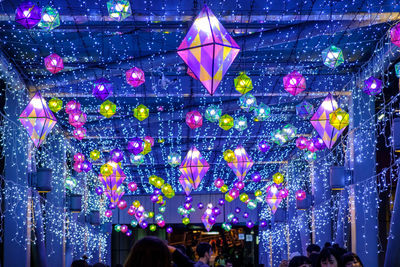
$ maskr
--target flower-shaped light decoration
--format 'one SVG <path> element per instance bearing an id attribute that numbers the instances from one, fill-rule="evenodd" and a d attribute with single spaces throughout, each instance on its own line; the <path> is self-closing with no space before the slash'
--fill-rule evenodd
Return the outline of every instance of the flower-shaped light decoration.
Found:
<path id="1" fill-rule="evenodd" d="M 116 112 L 116 105 L 112 102 L 108 100 L 105 100 L 100 106 L 99 113 L 105 117 L 108 118 L 112 117 Z"/>
<path id="2" fill-rule="evenodd" d="M 205 117 L 208 121 L 212 122 L 216 122 L 219 121 L 220 118 L 222 113 L 222 108 L 221 110 L 218 106 L 212 105 L 211 105 L 206 109 L 205 113 Z"/>
<path id="3" fill-rule="evenodd" d="M 129 152 L 135 155 L 137 155 L 143 151 L 144 147 L 144 141 L 141 139 L 137 137 L 133 138 L 128 142 L 127 149 Z"/>
<path id="4" fill-rule="evenodd" d="M 134 117 L 140 121 L 144 121 L 143 120 L 148 118 L 149 116 L 149 110 L 145 105 L 141 104 L 134 108 Z"/>
<path id="5" fill-rule="evenodd" d="M 273 182 L 278 185 L 282 183 L 284 180 L 284 175 L 278 172 L 274 174 L 273 177 Z"/>
<path id="6" fill-rule="evenodd" d="M 51 100 L 50 98 L 48 105 L 49 103 L 49 107 L 52 112 L 56 113 L 61 110 L 63 105 L 63 101 L 61 99 L 57 98 L 52 98 Z"/>
<path id="7" fill-rule="evenodd" d="M 313 105 L 306 101 L 304 101 L 297 105 L 296 106 L 296 112 L 297 116 L 298 116 L 303 119 L 306 119 L 310 117 L 314 114 L 314 109 Z"/>
<path id="8" fill-rule="evenodd" d="M 70 176 L 68 176 L 65 180 L 65 188 L 69 190 L 73 190 L 76 186 L 77 184 L 77 180 L 74 178 Z"/>
<path id="9" fill-rule="evenodd" d="M 245 72 L 241 72 L 238 77 L 237 76 L 234 80 L 234 85 L 236 90 L 243 95 L 244 94 L 245 94 L 253 89 L 253 86 L 251 78 L 246 75 Z"/>
<path id="10" fill-rule="evenodd" d="M 193 146 L 188 152 L 186 156 L 182 162 L 179 168 L 183 176 L 188 179 L 188 180 L 192 185 L 193 189 L 197 189 L 201 181 L 207 172 L 209 168 L 209 165 L 207 161 L 203 158 L 201 154 L 197 149 L 197 148 Z"/>
<path id="11" fill-rule="evenodd" d="M 125 19 L 130 16 L 132 12 L 129 0 L 111 0 L 107 2 L 107 8 L 109 15 L 110 18 L 117 21 L 121 21 Z"/>
<path id="12" fill-rule="evenodd" d="M 364 86 L 363 90 L 366 94 L 374 96 L 382 92 L 382 81 L 372 76 L 371 77 L 364 81 L 365 86 Z"/>
<path id="13" fill-rule="evenodd" d="M 235 156 L 235 159 L 231 162 L 228 163 L 228 165 L 234 172 L 237 177 L 238 177 L 239 181 L 243 181 L 246 175 L 254 163 L 252 159 L 249 156 L 246 151 L 243 147 L 239 145 L 235 150 L 234 152 Z"/>
<path id="14" fill-rule="evenodd" d="M 98 99 L 102 101 L 103 101 L 109 97 L 112 93 L 113 91 L 113 87 L 112 83 L 108 80 L 104 78 L 99 78 L 101 79 L 97 79 L 93 84 L 93 87 L 92 94 Z"/>
<path id="15" fill-rule="evenodd" d="M 248 112 L 254 110 L 257 106 L 256 98 L 252 95 L 253 94 L 248 93 L 239 98 L 239 103 L 241 108 Z"/>
<path id="16" fill-rule="evenodd" d="M 199 111 L 193 110 L 195 111 L 191 111 L 186 114 L 186 123 L 191 129 L 195 129 L 201 127 L 203 122 L 203 120 L 202 116 Z"/>
<path id="17" fill-rule="evenodd" d="M 86 113 L 85 113 L 80 110 L 78 110 L 71 112 L 69 115 L 69 121 L 70 125 L 76 128 L 82 127 L 86 122 L 87 121 L 87 117 Z"/>
<path id="18" fill-rule="evenodd" d="M 338 130 L 340 130 L 348 126 L 349 124 L 349 114 L 345 111 L 340 108 L 338 108 L 333 112 L 329 114 L 329 122 L 332 126 Z"/>
<path id="19" fill-rule="evenodd" d="M 344 63 L 344 59 L 343 54 L 341 49 L 333 45 L 327 48 L 322 51 L 323 64 L 331 68 L 335 68 Z"/>
<path id="20" fill-rule="evenodd" d="M 222 116 L 221 117 L 219 121 L 219 127 L 226 131 L 230 129 L 234 126 L 234 120 L 230 115 L 226 114 Z"/>
<path id="21" fill-rule="evenodd" d="M 30 29 L 34 27 L 40 22 L 41 18 L 41 9 L 35 4 L 29 1 L 28 2 L 24 2 L 17 7 L 15 17 L 15 21 L 20 24 L 24 27 L 28 29 Z"/>
<path id="22" fill-rule="evenodd" d="M 38 27 L 45 29 L 49 31 L 50 31 L 60 26 L 60 16 L 58 10 L 50 6 L 46 6 L 48 7 L 44 7 L 41 12 L 41 19 L 38 25 Z"/>
<path id="23" fill-rule="evenodd" d="M 64 66 L 63 59 L 58 55 L 54 53 L 44 58 L 44 63 L 47 70 L 54 74 L 55 74 L 60 71 L 63 70 Z"/>
<path id="24" fill-rule="evenodd" d="M 296 71 L 294 71 L 284 77 L 283 80 L 284 89 L 289 93 L 294 96 L 295 96 L 300 93 L 306 89 L 306 81 L 304 77 L 299 73 Z"/>
<path id="25" fill-rule="evenodd" d="M 145 76 L 143 70 L 139 69 L 141 68 L 134 67 L 126 71 L 126 79 L 127 83 L 134 87 L 138 87 L 139 86 L 145 82 Z"/>

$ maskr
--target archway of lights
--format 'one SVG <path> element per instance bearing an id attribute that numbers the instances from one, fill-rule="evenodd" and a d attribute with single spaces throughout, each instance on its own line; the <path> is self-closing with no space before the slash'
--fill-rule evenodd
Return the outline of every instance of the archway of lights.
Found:
<path id="1" fill-rule="evenodd" d="M 21 262 L 37 249 L 49 263 L 87 255 L 92 263 L 101 260 L 110 262 L 110 231 L 131 235 L 134 227 L 173 232 L 172 224 L 202 224 L 208 232 L 217 223 L 227 232 L 238 224 L 251 228 L 258 225 L 259 262 L 273 267 L 294 252 L 303 253 L 307 244 L 332 241 L 358 253 L 364 261 L 378 264 L 378 256 L 395 246 L 396 228 L 391 231 L 386 243 L 378 233 L 378 215 L 382 193 L 390 199 L 397 180 L 396 137 L 387 128 L 394 129 L 398 95 L 384 97 L 390 89 L 398 87 L 392 76 L 399 75 L 398 57 L 400 44 L 399 5 L 393 1 L 352 1 L 351 5 L 336 1 L 284 1 L 284 7 L 276 1 L 265 3 L 261 1 L 208 1 L 204 7 L 193 2 L 97 0 L 92 2 L 55 1 L 48 4 L 3 2 L 0 13 L 2 99 L 5 103 L 2 112 L 2 155 L 5 163 L 2 183 L 1 238 L 7 267 L 9 251 L 21 251 Z M 388 151 L 389 164 L 383 168 L 376 167 L 376 156 L 379 140 L 384 140 L 383 150 Z M 387 265 L 392 259 L 386 254 Z M 391 210 L 394 223 L 396 212 Z"/>

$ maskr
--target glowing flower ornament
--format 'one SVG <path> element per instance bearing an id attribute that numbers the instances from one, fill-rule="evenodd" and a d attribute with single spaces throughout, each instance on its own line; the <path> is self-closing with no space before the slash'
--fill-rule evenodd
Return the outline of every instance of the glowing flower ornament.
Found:
<path id="1" fill-rule="evenodd" d="M 335 68 L 344 63 L 344 61 L 343 54 L 341 49 L 333 45 L 329 47 L 322 51 L 323 64 L 331 68 Z"/>
<path id="2" fill-rule="evenodd" d="M 85 156 L 81 153 L 79 153 L 79 152 L 75 154 L 73 158 L 75 162 L 83 162 L 85 160 Z"/>
<path id="3" fill-rule="evenodd" d="M 24 27 L 28 29 L 30 29 L 34 27 L 40 22 L 41 18 L 41 9 L 35 4 L 31 2 L 24 2 L 18 6 L 16 10 L 15 19 L 16 22 L 20 24 Z"/>
<path id="4" fill-rule="evenodd" d="M 236 157 L 234 152 L 231 150 L 229 149 L 223 152 L 223 157 L 225 161 L 229 163 L 234 161 Z"/>
<path id="5" fill-rule="evenodd" d="M 48 7 L 43 8 L 41 12 L 41 20 L 38 25 L 38 27 L 45 29 L 49 31 L 50 31 L 60 26 L 60 16 L 58 10 L 50 6 L 46 6 Z"/>
<path id="6" fill-rule="evenodd" d="M 92 94 L 98 99 L 102 101 L 103 101 L 109 97 L 112 93 L 113 91 L 113 87 L 112 83 L 108 80 L 104 78 L 100 78 L 93 83 L 93 87 Z"/>
<path id="7" fill-rule="evenodd" d="M 186 123 L 191 129 L 195 129 L 201 127 L 203 123 L 203 119 L 201 113 L 195 110 L 193 111 L 191 111 L 186 114 Z"/>
<path id="8" fill-rule="evenodd" d="M 134 117 L 140 121 L 144 121 L 143 120 L 148 118 L 149 116 L 149 110 L 145 105 L 141 104 L 134 108 Z"/>
<path id="9" fill-rule="evenodd" d="M 349 125 L 349 114 L 345 111 L 340 108 L 338 108 L 333 112 L 329 114 L 329 122 L 332 126 L 338 130 L 339 130 L 343 129 Z"/>
<path id="10" fill-rule="evenodd" d="M 105 117 L 108 118 L 112 117 L 116 112 L 116 105 L 112 102 L 108 100 L 107 100 L 100 105 L 99 113 Z"/>
<path id="11" fill-rule="evenodd" d="M 300 93 L 306 89 L 306 81 L 304 77 L 299 73 L 297 71 L 293 71 L 293 72 L 287 75 L 283 78 L 283 82 L 284 88 L 287 92 L 294 96 L 295 96 Z"/>
<path id="12" fill-rule="evenodd" d="M 245 72 L 241 72 L 239 76 L 234 79 L 234 85 L 236 90 L 243 95 L 244 94 L 245 94 L 253 89 L 253 86 L 251 78 L 246 75 Z"/>
<path id="13" fill-rule="evenodd" d="M 107 8 L 109 15 L 110 18 L 117 21 L 121 21 L 125 19 L 131 15 L 132 13 L 130 4 L 129 0 L 111 0 L 107 2 Z"/>
<path id="14" fill-rule="evenodd" d="M 209 169 L 209 165 L 207 161 L 205 160 L 197 149 L 196 147 L 192 147 L 188 152 L 186 156 L 182 162 L 179 168 L 183 176 L 188 179 L 188 181 L 192 184 L 193 188 L 193 189 L 197 189 L 202 179 L 205 175 Z"/>
<path id="15" fill-rule="evenodd" d="M 210 105 L 206 110 L 205 114 L 205 118 L 209 121 L 211 122 L 215 122 L 219 121 L 220 117 L 221 117 L 222 111 L 221 109 L 214 105 Z"/>
<path id="16" fill-rule="evenodd" d="M 139 86 L 145 82 L 145 76 L 143 70 L 139 69 L 141 68 L 134 67 L 132 68 L 126 72 L 126 79 L 127 83 L 134 87 L 138 87 Z"/>
<path id="17" fill-rule="evenodd" d="M 36 147 L 39 147 L 53 128 L 57 122 L 56 118 L 41 95 L 41 94 L 38 90 L 30 101 L 19 117 L 20 121 L 27 131 L 31 139 Z"/>
<path id="18" fill-rule="evenodd" d="M 372 76 L 365 80 L 364 83 L 365 85 L 363 89 L 364 93 L 374 96 L 382 92 L 382 81 Z"/>
<path id="19" fill-rule="evenodd" d="M 271 140 L 275 143 L 279 145 L 282 145 L 286 143 L 289 139 L 285 132 L 279 129 L 275 130 L 276 131 L 271 132 Z"/>
<path id="20" fill-rule="evenodd" d="M 220 82 L 241 49 L 207 6 L 205 5 L 189 30 L 186 36 L 178 48 L 178 54 L 208 91 L 213 96 Z"/>
<path id="21" fill-rule="evenodd" d="M 51 98 L 53 99 L 49 100 L 49 106 L 50 110 L 54 112 L 55 113 L 56 113 L 61 110 L 63 105 L 63 101 L 61 99 L 57 98 Z"/>
<path id="22" fill-rule="evenodd" d="M 254 163 L 252 159 L 249 156 L 246 151 L 242 146 L 239 146 L 234 150 L 235 158 L 233 161 L 228 163 L 228 165 L 234 172 L 237 177 L 238 177 L 239 181 L 243 181 L 246 175 Z"/>
<path id="23" fill-rule="evenodd" d="M 282 183 L 284 180 L 284 175 L 278 172 L 274 174 L 273 177 L 273 182 L 278 185 Z"/>
<path id="24" fill-rule="evenodd" d="M 289 139 L 287 140 L 291 140 L 294 139 L 297 133 L 297 128 L 294 126 L 290 124 L 285 125 L 282 129 L 282 133 Z"/>
<path id="25" fill-rule="evenodd" d="M 47 70 L 54 74 L 55 74 L 60 71 L 63 70 L 64 66 L 63 59 L 58 55 L 54 53 L 44 58 L 44 63 Z"/>
<path id="26" fill-rule="evenodd" d="M 219 121 L 219 127 L 227 131 L 227 130 L 231 129 L 234 125 L 234 120 L 230 115 L 226 114 L 222 116 L 221 117 Z"/>

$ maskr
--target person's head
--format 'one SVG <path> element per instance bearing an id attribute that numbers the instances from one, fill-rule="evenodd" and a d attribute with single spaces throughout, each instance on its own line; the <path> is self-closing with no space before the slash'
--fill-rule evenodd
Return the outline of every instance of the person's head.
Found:
<path id="1" fill-rule="evenodd" d="M 149 236 L 143 238 L 135 243 L 130 252 L 124 264 L 124 267 L 134 267 L 138 266 L 145 267 L 171 267 L 171 255 L 169 251 L 168 247 L 163 241 L 156 237 Z"/>
<path id="2" fill-rule="evenodd" d="M 341 261 L 344 267 L 363 267 L 363 265 L 359 257 L 355 254 L 351 252 L 347 252 L 349 253 L 345 253 L 341 258 Z"/>
<path id="3" fill-rule="evenodd" d="M 311 262 L 307 257 L 303 256 L 294 256 L 290 261 L 288 267 L 311 267 Z"/>
<path id="4" fill-rule="evenodd" d="M 316 266 L 325 267 L 338 267 L 339 265 L 339 258 L 338 253 L 334 248 L 330 247 L 325 247 L 327 248 L 322 249 L 319 256 L 318 261 L 318 265 Z"/>
<path id="5" fill-rule="evenodd" d="M 203 242 L 201 243 L 199 243 L 196 248 L 196 251 L 198 255 L 200 260 L 202 260 L 206 263 L 208 263 L 211 257 L 212 253 L 212 248 L 210 244 Z"/>
<path id="6" fill-rule="evenodd" d="M 316 244 L 312 244 L 308 245 L 306 249 L 307 253 L 307 257 L 311 257 L 309 256 L 314 253 L 317 254 L 320 252 L 321 248 Z"/>
<path id="7" fill-rule="evenodd" d="M 105 264 L 101 263 L 97 263 L 92 266 L 93 267 L 107 267 Z"/>
<path id="8" fill-rule="evenodd" d="M 85 260 L 76 260 L 72 262 L 71 267 L 89 267 L 89 266 Z"/>

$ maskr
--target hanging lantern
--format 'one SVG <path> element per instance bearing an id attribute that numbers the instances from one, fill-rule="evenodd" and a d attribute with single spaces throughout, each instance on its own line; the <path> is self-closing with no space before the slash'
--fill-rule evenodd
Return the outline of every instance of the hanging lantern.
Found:
<path id="1" fill-rule="evenodd" d="M 395 65 L 395 69 L 396 77 L 399 78 L 400 78 L 400 62 L 396 64 Z"/>
<path id="2" fill-rule="evenodd" d="M 138 87 L 139 86 L 145 82 L 145 76 L 143 70 L 139 69 L 141 68 L 134 67 L 132 68 L 126 72 L 126 79 L 127 83 L 134 87 Z"/>
<path id="3" fill-rule="evenodd" d="M 94 150 L 90 152 L 90 158 L 95 161 L 97 161 L 100 157 L 100 151 L 96 150 Z"/>
<path id="4" fill-rule="evenodd" d="M 50 110 L 54 112 L 55 113 L 56 113 L 62 109 L 63 101 L 61 99 L 57 98 L 51 98 L 53 99 L 49 100 L 49 106 Z"/>
<path id="5" fill-rule="evenodd" d="M 112 102 L 108 100 L 107 100 L 100 105 L 99 113 L 105 117 L 108 118 L 112 117 L 116 112 L 116 105 Z"/>
<path id="6" fill-rule="evenodd" d="M 192 184 L 190 182 L 187 178 L 182 175 L 181 175 L 179 179 L 179 183 L 180 183 L 187 197 L 188 196 L 189 196 L 193 188 Z"/>
<path id="7" fill-rule="evenodd" d="M 282 174 L 278 172 L 274 174 L 273 177 L 273 182 L 278 185 L 282 183 L 284 181 L 284 177 L 283 174 Z"/>
<path id="8" fill-rule="evenodd" d="M 57 122 L 57 120 L 39 91 L 37 91 L 33 98 L 30 101 L 19 117 L 21 123 L 27 131 L 31 139 L 36 147 L 39 147 L 53 128 Z"/>
<path id="9" fill-rule="evenodd" d="M 128 142 L 127 149 L 129 152 L 135 155 L 137 155 L 142 152 L 144 148 L 144 144 L 143 140 L 137 137 L 133 138 Z"/>
<path id="10" fill-rule="evenodd" d="M 259 172 L 254 172 L 252 175 L 252 181 L 257 183 L 261 181 L 262 178 Z"/>
<path id="11" fill-rule="evenodd" d="M 400 23 L 397 24 L 393 27 L 391 28 L 390 32 L 391 42 L 397 46 L 400 47 Z"/>
<path id="12" fill-rule="evenodd" d="M 196 80 L 198 80 L 198 79 L 195 75 L 191 70 L 190 68 L 187 68 L 187 74 L 191 77 Z"/>
<path id="13" fill-rule="evenodd" d="M 72 177 L 68 176 L 65 181 L 65 188 L 69 190 L 73 190 L 76 187 L 77 183 L 76 179 Z"/>
<path id="14" fill-rule="evenodd" d="M 80 103 L 75 100 L 72 100 L 68 102 L 65 107 L 65 110 L 67 114 L 71 114 L 73 112 L 77 111 L 81 109 L 81 107 Z"/>
<path id="15" fill-rule="evenodd" d="M 203 122 L 203 120 L 202 116 L 199 112 L 195 110 L 196 111 L 191 111 L 186 114 L 186 123 L 191 129 L 195 129 L 201 127 Z"/>
<path id="16" fill-rule="evenodd" d="M 344 128 L 348 126 L 349 122 L 349 114 L 345 111 L 340 108 L 338 108 L 333 112 L 329 114 L 329 122 L 332 126 L 338 130 L 344 129 Z"/>
<path id="17" fill-rule="evenodd" d="M 74 127 L 77 128 L 81 127 L 85 124 L 87 120 L 87 116 L 86 113 L 85 113 L 80 110 L 78 110 L 71 112 L 69 115 L 69 124 Z"/>
<path id="18" fill-rule="evenodd" d="M 75 154 L 74 157 L 74 161 L 77 162 L 83 162 L 85 160 L 85 156 L 81 153 L 80 154 L 79 152 Z"/>
<path id="19" fill-rule="evenodd" d="M 281 203 L 282 199 L 283 198 L 279 197 L 279 192 L 278 187 L 275 183 L 267 187 L 267 192 L 266 201 L 270 208 L 272 215 L 273 213 L 274 215 L 278 208 L 280 203 Z"/>
<path id="20" fill-rule="evenodd" d="M 244 94 L 245 94 L 253 89 L 253 86 L 251 78 L 246 75 L 245 72 L 241 72 L 238 77 L 237 76 L 234 80 L 234 85 L 236 90 L 243 95 Z"/>
<path id="21" fill-rule="evenodd" d="M 24 27 L 28 29 L 30 29 L 34 27 L 40 22 L 41 18 L 41 9 L 35 4 L 31 2 L 24 2 L 18 6 L 16 10 L 15 19 L 16 22 L 20 24 Z"/>
<path id="22" fill-rule="evenodd" d="M 257 106 L 256 98 L 252 95 L 252 94 L 248 93 L 239 98 L 239 103 L 241 108 L 245 110 L 247 112 L 254 110 Z"/>
<path id="23" fill-rule="evenodd" d="M 111 202 L 116 204 L 121 198 L 125 193 L 123 187 L 121 186 L 123 182 L 126 178 L 126 176 L 121 168 L 117 163 L 110 161 L 106 163 L 108 164 L 106 165 L 111 166 L 112 170 L 111 168 L 112 173 L 107 176 L 102 175 L 104 174 L 99 174 L 99 179 L 102 183 L 105 189 L 105 193 Z M 102 173 L 102 168 L 101 171 Z"/>
<path id="24" fill-rule="evenodd" d="M 73 137 L 78 140 L 80 141 L 81 140 L 86 137 L 86 132 L 87 132 L 86 128 L 82 127 L 78 127 L 73 130 Z"/>
<path id="25" fill-rule="evenodd" d="M 285 132 L 284 132 L 281 130 L 278 129 L 272 132 L 271 133 L 271 141 L 279 145 L 282 145 L 286 143 L 289 139 Z"/>
<path id="26" fill-rule="evenodd" d="M 144 105 L 140 104 L 140 105 L 136 107 L 133 111 L 134 111 L 134 117 L 140 121 L 144 121 L 143 120 L 148 118 L 149 116 L 149 109 Z"/>
<path id="27" fill-rule="evenodd" d="M 81 173 L 83 171 L 82 168 L 82 162 L 74 162 L 73 168 L 77 173 Z"/>
<path id="28" fill-rule="evenodd" d="M 175 192 L 170 184 L 166 183 L 162 185 L 161 189 L 162 193 L 166 196 L 164 197 L 171 198 L 175 196 Z"/>
<path id="29" fill-rule="evenodd" d="M 294 126 L 290 124 L 285 125 L 282 129 L 282 133 L 287 136 L 288 139 L 291 140 L 295 138 L 297 133 L 297 128 Z"/>
<path id="30" fill-rule="evenodd" d="M 260 103 L 254 110 L 254 114 L 257 120 L 260 121 L 264 121 L 270 117 L 271 115 L 271 111 L 270 107 L 269 107 L 263 103 Z"/>
<path id="31" fill-rule="evenodd" d="M 300 189 L 298 191 L 297 189 L 295 196 L 297 200 L 304 200 L 306 197 L 306 192 L 304 190 Z"/>
<path id="32" fill-rule="evenodd" d="M 112 93 L 113 91 L 113 87 L 112 83 L 108 80 L 104 78 L 100 78 L 93 83 L 93 89 L 92 94 L 98 99 L 102 101 L 103 101 L 109 97 Z"/>
<path id="33" fill-rule="evenodd" d="M 184 39 L 178 48 L 178 54 L 211 95 L 213 95 L 226 72 L 241 49 L 206 5 L 205 6 L 195 20 Z"/>
<path id="34" fill-rule="evenodd" d="M 258 149 L 262 152 L 265 153 L 270 150 L 271 146 L 270 145 L 267 141 L 263 140 L 261 141 L 260 141 L 258 145 Z"/>
<path id="35" fill-rule="evenodd" d="M 59 71 L 63 70 L 64 67 L 63 60 L 60 56 L 54 53 L 44 58 L 44 63 L 47 70 L 54 74 L 58 73 Z"/>
<path id="36" fill-rule="evenodd" d="M 326 146 L 322 138 L 318 137 L 314 137 L 309 141 L 313 143 L 313 145 L 316 149 L 320 151 L 326 148 Z M 316 152 L 314 151 L 313 151 L 311 152 Z"/>
<path id="37" fill-rule="evenodd" d="M 143 154 L 139 154 L 135 155 L 134 154 L 130 155 L 130 162 L 136 166 L 139 166 L 144 163 L 144 156 Z"/>
<path id="38" fill-rule="evenodd" d="M 111 150 L 110 152 L 110 156 L 112 161 L 117 163 L 122 161 L 123 159 L 124 154 L 123 153 L 120 149 L 114 148 L 116 149 Z"/>
<path id="39" fill-rule="evenodd" d="M 86 160 L 82 162 L 82 167 L 81 167 L 83 172 L 87 173 L 88 172 L 92 169 L 92 163 L 87 160 Z"/>
<path id="40" fill-rule="evenodd" d="M 49 31 L 50 31 L 60 26 L 60 16 L 58 10 L 50 6 L 46 6 L 48 7 L 43 8 L 41 12 L 41 19 L 38 25 L 38 27 L 45 29 Z"/>
<path id="41" fill-rule="evenodd" d="M 296 106 L 296 112 L 297 116 L 298 116 L 303 119 L 306 119 L 312 116 L 314 112 L 314 108 L 313 105 L 306 101 L 304 101 L 297 105 Z"/>
<path id="42" fill-rule="evenodd" d="M 254 163 L 252 159 L 249 156 L 246 151 L 243 147 L 239 145 L 235 150 L 234 152 L 235 156 L 235 158 L 232 162 L 228 163 L 228 165 L 234 172 L 237 177 L 238 177 L 239 181 L 243 181 L 246 175 Z"/>
<path id="43" fill-rule="evenodd" d="M 219 127 L 226 131 L 230 129 L 234 126 L 234 120 L 230 115 L 226 114 L 222 116 L 221 117 L 219 121 Z"/>
<path id="44" fill-rule="evenodd" d="M 295 96 L 300 93 L 306 89 L 306 81 L 304 77 L 299 73 L 296 71 L 294 71 L 287 75 L 283 78 L 284 89 L 289 93 L 294 96 Z"/>
<path id="45" fill-rule="evenodd" d="M 132 14 L 131 8 L 129 0 L 111 0 L 107 2 L 107 8 L 109 15 L 110 18 L 117 21 L 122 21 L 128 17 Z"/>
<path id="46" fill-rule="evenodd" d="M 181 156 L 177 153 L 170 153 L 168 156 L 168 164 L 173 167 L 179 166 L 181 162 Z"/>
<path id="47" fill-rule="evenodd" d="M 341 49 L 333 45 L 329 47 L 322 51 L 323 64 L 331 68 L 335 68 L 344 63 L 344 61 L 343 54 Z"/>
<path id="48" fill-rule="evenodd" d="M 183 176 L 189 180 L 193 187 L 193 189 L 197 189 L 201 181 L 207 172 L 209 168 L 209 163 L 205 160 L 197 149 L 197 148 L 193 146 L 188 152 L 186 156 L 182 162 L 179 168 Z"/>
<path id="49" fill-rule="evenodd" d="M 144 145 L 142 153 L 141 151 L 140 154 L 145 155 L 149 153 L 149 151 L 150 153 L 152 149 L 151 147 L 151 143 L 150 143 L 146 141 L 144 141 Z"/>
<path id="50" fill-rule="evenodd" d="M 233 162 L 234 161 L 236 157 L 233 151 L 229 149 L 225 151 L 224 151 L 223 155 L 224 159 L 227 163 Z"/>
<path id="51" fill-rule="evenodd" d="M 301 150 L 306 149 L 309 142 L 307 138 L 303 136 L 301 136 L 296 139 L 296 147 L 300 149 Z"/>
<path id="52" fill-rule="evenodd" d="M 149 183 L 157 188 L 161 188 L 163 185 L 165 181 L 162 178 L 155 175 L 151 175 L 149 178 Z"/>
<path id="53" fill-rule="evenodd" d="M 308 161 L 309 162 L 314 162 L 312 161 L 316 160 L 316 154 L 315 152 L 307 151 L 304 155 L 304 159 Z"/>
<path id="54" fill-rule="evenodd" d="M 382 92 L 382 81 L 372 76 L 371 77 L 364 81 L 365 86 L 364 86 L 363 90 L 366 94 L 374 96 Z"/>
<path id="55" fill-rule="evenodd" d="M 242 116 L 238 117 L 234 120 L 234 128 L 239 131 L 243 131 L 244 130 L 248 127 L 247 122 L 247 121 L 246 117 Z"/>
<path id="56" fill-rule="evenodd" d="M 214 182 L 214 184 L 218 189 L 222 187 L 224 184 L 224 180 L 220 178 L 217 178 Z"/>
<path id="57" fill-rule="evenodd" d="M 221 117 L 222 111 L 221 109 L 214 105 L 210 105 L 206 110 L 205 113 L 205 117 L 208 121 L 212 122 L 216 122 L 219 121 L 220 117 Z"/>

